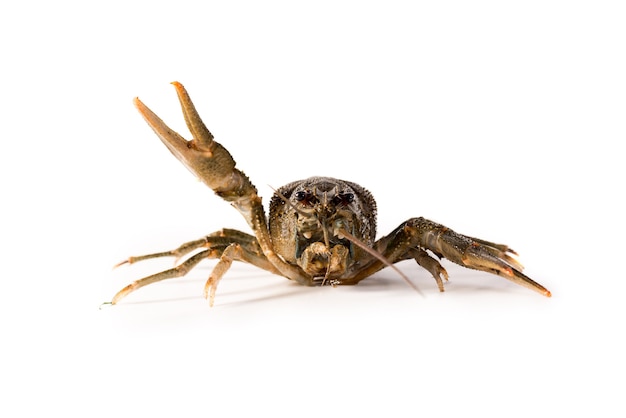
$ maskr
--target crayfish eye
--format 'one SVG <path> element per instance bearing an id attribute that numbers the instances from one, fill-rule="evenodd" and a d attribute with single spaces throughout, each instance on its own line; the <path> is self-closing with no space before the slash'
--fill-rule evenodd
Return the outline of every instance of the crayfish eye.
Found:
<path id="1" fill-rule="evenodd" d="M 352 203 L 354 200 L 354 195 L 351 193 L 341 193 L 332 198 L 332 202 L 336 205 L 346 205 Z"/>
<path id="2" fill-rule="evenodd" d="M 319 200 L 308 190 L 304 190 L 306 191 L 299 191 L 294 194 L 295 199 L 305 205 L 312 205 L 316 204 Z"/>

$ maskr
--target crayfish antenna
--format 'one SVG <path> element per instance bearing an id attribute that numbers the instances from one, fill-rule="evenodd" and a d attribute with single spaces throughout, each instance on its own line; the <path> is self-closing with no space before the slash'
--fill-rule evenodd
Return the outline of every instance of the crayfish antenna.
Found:
<path id="1" fill-rule="evenodd" d="M 375 250 L 369 247 L 364 243 L 354 236 L 344 230 L 338 230 L 338 237 L 341 239 L 346 239 L 382 262 L 386 265 L 391 268 L 399 274 L 408 285 L 421 295 L 424 296 L 420 289 L 396 266 L 381 254 Z"/>
<path id="2" fill-rule="evenodd" d="M 285 196 L 276 189 L 270 185 L 268 185 L 272 190 L 275 194 L 277 196 L 282 200 L 297 213 L 301 216 L 310 216 L 310 214 L 304 212 L 298 208 Z"/>

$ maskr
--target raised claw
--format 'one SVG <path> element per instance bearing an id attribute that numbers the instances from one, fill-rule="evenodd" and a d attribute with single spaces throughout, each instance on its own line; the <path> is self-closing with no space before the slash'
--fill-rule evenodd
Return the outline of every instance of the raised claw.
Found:
<path id="1" fill-rule="evenodd" d="M 231 195 L 238 197 L 252 194 L 256 195 L 256 189 L 242 172 L 235 168 L 235 162 L 231 155 L 222 145 L 215 141 L 213 136 L 203 123 L 183 85 L 177 82 L 173 82 L 177 93 L 188 129 L 194 138 L 188 141 L 170 128 L 138 98 L 134 98 L 134 104 L 148 124 L 171 152 L 178 159 L 196 176 L 218 194 L 227 200 L 232 200 L 227 197 Z"/>
<path id="2" fill-rule="evenodd" d="M 233 205 L 244 217 L 254 232 L 259 245 L 268 261 L 284 276 L 297 281 L 302 284 L 311 285 L 313 280 L 297 266 L 286 263 L 274 253 L 261 200 L 255 187 L 244 173 L 235 167 L 236 163 L 228 151 L 216 141 L 201 119 L 182 83 L 173 81 L 187 126 L 193 138 L 189 142 L 170 128 L 138 98 L 134 98 L 134 104 L 148 124 L 174 156 L 178 159 L 197 177 L 208 186 L 219 196 Z"/>

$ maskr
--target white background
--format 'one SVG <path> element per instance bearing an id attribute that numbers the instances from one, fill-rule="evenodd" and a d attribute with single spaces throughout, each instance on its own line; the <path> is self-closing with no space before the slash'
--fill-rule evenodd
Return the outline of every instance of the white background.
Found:
<path id="1" fill-rule="evenodd" d="M 624 240 L 623 201 L 626 75 L 624 10 L 619 1 L 431 2 L 245 2 L 76 2 L 59 0 L 0 7 L 2 148 L 0 164 L 2 187 L 1 364 L 2 416 L 66 413 L 88 416 L 361 416 L 467 416 L 624 416 Z M 389 269 L 353 288 L 305 288 L 245 265 L 235 265 L 219 286 L 214 309 L 200 295 L 214 261 L 206 261 L 185 278 L 163 282 L 138 291 L 117 306 L 99 310 L 99 305 L 132 280 L 171 266 L 167 259 L 111 270 L 111 266 L 128 256 L 168 249 L 222 227 L 248 228 L 237 213 L 191 176 L 162 146 L 131 105 L 137 95 L 175 129 L 187 134 L 170 81 L 184 82 L 211 131 L 229 150 L 268 202 L 272 187 L 314 174 L 352 179 L 370 189 L 378 199 L 380 235 L 412 216 L 425 216 L 467 234 L 509 244 L 520 253 L 528 274 L 554 292 L 550 300 L 499 278 L 446 264 L 452 279 L 442 295 L 428 273 L 408 262 L 399 265 L 425 293 L 421 297 Z"/>

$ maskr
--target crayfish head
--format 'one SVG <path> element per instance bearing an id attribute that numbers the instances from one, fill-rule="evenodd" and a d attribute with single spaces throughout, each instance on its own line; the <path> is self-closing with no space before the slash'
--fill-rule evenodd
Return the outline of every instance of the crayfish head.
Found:
<path id="1" fill-rule="evenodd" d="M 275 251 L 288 262 L 300 265 L 305 271 L 313 276 L 327 275 L 331 269 L 334 275 L 339 276 L 360 259 L 362 252 L 361 247 L 370 247 L 374 244 L 376 229 L 376 205 L 370 193 L 358 185 L 340 180 L 326 177 L 313 177 L 308 179 L 291 183 L 277 190 L 270 204 L 269 226 Z M 360 245 L 355 246 L 357 240 Z"/>

